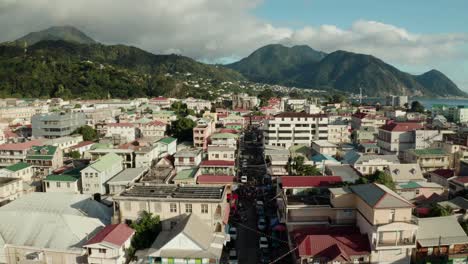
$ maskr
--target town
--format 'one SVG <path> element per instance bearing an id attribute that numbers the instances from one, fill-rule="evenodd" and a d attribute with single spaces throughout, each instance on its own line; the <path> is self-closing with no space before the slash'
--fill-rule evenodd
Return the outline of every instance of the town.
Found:
<path id="1" fill-rule="evenodd" d="M 159 97 L 148 98 L 91 100 L 37 99 L 33 100 L 9 98 L 0 100 L 0 263 L 82 263 L 97 264 L 149 263 L 153 264 L 206 263 L 252 264 L 259 263 L 466 263 L 468 258 L 468 199 L 468 107 L 436 104 L 427 109 L 419 102 L 400 95 L 386 97 L 383 103 L 352 102 L 341 96 L 277 96 L 272 92 L 261 96 L 244 93 L 224 93 L 213 100 Z"/>

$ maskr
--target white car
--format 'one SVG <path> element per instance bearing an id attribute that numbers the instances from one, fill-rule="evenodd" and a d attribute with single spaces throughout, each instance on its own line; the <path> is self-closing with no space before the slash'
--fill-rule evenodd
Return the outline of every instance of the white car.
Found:
<path id="1" fill-rule="evenodd" d="M 236 240 L 237 238 L 237 229 L 235 227 L 231 227 L 229 230 L 229 233 L 231 240 Z"/>
<path id="2" fill-rule="evenodd" d="M 256 206 L 259 207 L 264 207 L 264 205 L 263 201 L 259 200 L 256 201 Z"/>
<path id="3" fill-rule="evenodd" d="M 259 243 L 259 248 L 261 249 L 265 248 L 265 249 L 269 247 L 268 241 L 266 237 L 262 236 L 261 238 L 260 236 Z"/>
<path id="4" fill-rule="evenodd" d="M 229 253 L 229 264 L 238 264 L 238 258 L 237 253 L 235 249 L 231 249 Z"/>
<path id="5" fill-rule="evenodd" d="M 248 177 L 244 175 L 242 176 L 241 177 L 241 183 L 247 183 L 248 178 L 246 178 Z"/>
<path id="6" fill-rule="evenodd" d="M 260 231 L 264 231 L 266 227 L 266 222 L 265 218 L 262 217 L 258 219 L 258 221 L 257 226 Z"/>

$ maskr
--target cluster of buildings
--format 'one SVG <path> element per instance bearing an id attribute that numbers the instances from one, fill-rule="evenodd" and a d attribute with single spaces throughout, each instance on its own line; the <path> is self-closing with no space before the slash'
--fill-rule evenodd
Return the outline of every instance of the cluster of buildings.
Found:
<path id="1" fill-rule="evenodd" d="M 67 101 L 59 99 L 43 101 L 3 100 L 0 110 L 0 263 L 124 263 L 135 232 L 130 226 L 139 220 L 144 211 L 158 216 L 161 222 L 161 231 L 149 248 L 137 250 L 136 255 L 141 263 L 223 263 L 223 247 L 230 238 L 227 230 L 239 177 L 238 150 L 243 128 L 254 126 L 261 130 L 268 172 L 276 190 L 277 222 L 285 226 L 292 259 L 297 263 L 409 263 L 443 258 L 454 263 L 466 263 L 468 255 L 468 238 L 464 230 L 467 225 L 468 153 L 468 130 L 464 125 L 462 106 L 452 110 L 436 106 L 432 116 L 407 111 L 407 97 L 388 97 L 387 106 L 354 106 L 347 104 L 326 104 L 317 99 L 272 98 L 262 104 L 258 97 L 245 94 L 234 94 L 225 106 L 201 99 L 189 98 L 183 100 L 162 97 L 125 100 Z M 170 106 L 179 100 L 195 114 L 184 116 L 194 121 L 192 142 L 182 142 L 169 133 L 172 125 L 180 116 Z M 75 132 L 86 125 L 97 133 L 92 140 L 83 140 L 86 135 Z M 320 174 L 308 175 L 297 169 L 299 160 Z M 447 216 L 435 216 L 437 207 L 449 211 Z M 385 174 L 386 180 L 375 179 Z"/>

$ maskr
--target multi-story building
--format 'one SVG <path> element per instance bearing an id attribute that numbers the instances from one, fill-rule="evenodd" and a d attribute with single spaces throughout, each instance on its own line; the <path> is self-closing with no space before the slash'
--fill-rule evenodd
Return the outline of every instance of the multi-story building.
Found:
<path id="1" fill-rule="evenodd" d="M 43 141 L 45 145 L 49 145 L 58 147 L 61 150 L 67 152 L 67 150 L 71 147 L 83 142 L 83 136 L 78 134 L 74 135 L 56 138 L 50 139 Z"/>
<path id="2" fill-rule="evenodd" d="M 121 157 L 113 153 L 109 153 L 96 161 L 81 171 L 81 178 L 83 189 L 83 193 L 88 194 L 96 194 L 94 193 L 106 194 L 106 188 L 105 183 L 110 179 L 116 175 L 123 170 L 122 161 Z"/>
<path id="3" fill-rule="evenodd" d="M 294 145 L 304 145 L 311 146 L 313 140 L 328 140 L 328 115 L 313 115 L 302 112 L 285 112 L 277 115 L 273 119 L 265 120 L 263 128 L 264 134 L 265 145 L 275 146 L 279 146 L 287 148 Z"/>
<path id="4" fill-rule="evenodd" d="M 344 157 L 344 163 L 349 164 L 355 169 L 363 175 L 372 175 L 376 170 L 382 171 L 389 165 L 399 164 L 400 162 L 396 155 L 384 155 L 366 154 L 350 151 Z"/>
<path id="5" fill-rule="evenodd" d="M 232 175 L 232 176 L 236 175 L 235 162 L 236 161 L 222 160 L 205 160 L 200 163 L 200 174 L 209 175 Z"/>
<path id="6" fill-rule="evenodd" d="M 232 108 L 234 109 L 238 108 L 245 109 L 251 109 L 259 105 L 259 99 L 255 96 L 249 96 L 248 94 L 242 93 L 240 94 L 234 94 L 232 98 Z"/>
<path id="7" fill-rule="evenodd" d="M 328 141 L 332 143 L 338 144 L 343 143 L 350 143 L 351 129 L 350 125 L 346 122 L 334 122 L 328 124 Z"/>
<path id="8" fill-rule="evenodd" d="M 312 142 L 312 150 L 316 152 L 314 153 L 321 154 L 335 156 L 337 152 L 337 145 L 333 144 L 326 140 L 316 140 Z"/>
<path id="9" fill-rule="evenodd" d="M 19 198 L 23 193 L 23 180 L 20 178 L 10 178 L 0 177 L 0 206 L 1 206 Z"/>
<path id="10" fill-rule="evenodd" d="M 43 142 L 40 140 L 34 140 L 21 143 L 9 143 L 0 145 L 0 166 L 6 167 L 20 162 L 24 162 L 26 158 L 27 152 L 34 146 L 42 146 Z"/>
<path id="11" fill-rule="evenodd" d="M 382 126 L 385 124 L 386 120 L 385 116 L 370 114 L 359 112 L 354 114 L 351 117 L 351 128 L 354 130 L 360 129 L 362 127 L 373 127 L 377 128 Z"/>
<path id="12" fill-rule="evenodd" d="M 150 138 L 158 140 L 164 137 L 166 132 L 167 126 L 167 124 L 163 122 L 156 120 L 154 121 L 143 124 L 142 123 L 139 127 L 140 133 L 139 133 L 141 137 L 146 138 Z"/>
<path id="13" fill-rule="evenodd" d="M 169 124 L 173 121 L 177 120 L 177 116 L 175 112 L 173 111 L 165 110 L 162 110 L 158 111 L 154 111 L 152 114 L 153 119 L 156 120 Z"/>
<path id="14" fill-rule="evenodd" d="M 212 105 L 211 101 L 200 99 L 190 98 L 188 98 L 183 101 L 187 106 L 187 109 L 194 110 L 195 112 L 199 112 L 203 110 L 210 110 Z"/>
<path id="15" fill-rule="evenodd" d="M 200 149 L 187 149 L 176 152 L 174 156 L 174 164 L 178 173 L 180 171 L 183 170 L 198 167 L 202 160 L 202 150 Z"/>
<path id="16" fill-rule="evenodd" d="M 207 153 L 208 151 L 208 159 L 211 160 L 225 160 L 234 161 L 236 158 L 236 154 L 235 156 L 236 149 L 231 147 L 215 146 L 208 146 Z"/>
<path id="17" fill-rule="evenodd" d="M 390 189 L 383 185 L 373 183 L 373 184 L 354 185 L 347 188 L 334 188 L 330 189 L 331 195 L 331 204 L 337 208 L 352 208 L 356 210 L 356 223 L 362 233 L 367 234 L 371 247 L 371 258 L 370 263 L 410 263 L 410 257 L 413 249 L 416 248 L 416 240 L 418 225 L 413 221 L 412 210 L 414 206 L 396 193 Z"/>
<path id="18" fill-rule="evenodd" d="M 228 214 L 226 207 L 229 206 L 226 199 L 226 190 L 225 186 L 207 185 L 165 185 L 144 183 L 146 184 L 137 184 L 113 197 L 114 202 L 115 216 L 119 222 L 131 222 L 138 219 L 142 211 L 146 211 L 159 216 L 162 223 L 163 230 L 168 230 L 175 226 L 186 214 L 195 214 L 204 222 L 208 223 L 211 228 L 217 232 L 221 232 L 224 228 Z"/>
<path id="19" fill-rule="evenodd" d="M 222 146 L 234 148 L 237 148 L 237 144 L 239 137 L 239 135 L 238 134 L 230 133 L 214 133 L 216 134 L 212 134 L 210 138 L 211 142 L 211 145 Z"/>
<path id="20" fill-rule="evenodd" d="M 352 143 L 357 145 L 358 144 L 369 142 L 374 142 L 378 134 L 378 129 L 372 126 L 363 126 L 358 129 L 352 131 L 351 136 Z"/>
<path id="21" fill-rule="evenodd" d="M 113 138 L 114 142 L 117 144 L 122 144 L 134 141 L 135 140 L 137 136 L 137 132 L 135 124 L 129 123 L 111 123 L 107 124 L 107 132 L 105 136 Z"/>
<path id="22" fill-rule="evenodd" d="M 439 169 L 448 169 L 450 164 L 450 155 L 442 149 L 433 149 L 430 148 L 426 149 L 410 149 L 404 152 L 403 158 L 405 163 L 418 163 L 420 166 L 422 171 L 425 172 L 433 171 Z"/>
<path id="23" fill-rule="evenodd" d="M 171 103 L 170 99 L 163 97 L 159 96 L 161 97 L 157 97 L 150 99 L 149 103 L 153 105 L 159 106 L 161 109 L 165 109 L 170 108 L 171 104 Z"/>
<path id="24" fill-rule="evenodd" d="M 48 138 L 55 138 L 60 137 L 67 136 L 71 134 L 78 128 L 86 124 L 86 121 L 84 113 L 72 113 L 74 112 L 67 113 L 62 112 L 58 113 L 38 114 L 32 117 L 32 135 L 37 138 L 41 137 Z"/>
<path id="25" fill-rule="evenodd" d="M 387 106 L 398 107 L 406 107 L 408 103 L 408 96 L 400 96 L 390 95 L 386 97 L 386 104 Z"/>
<path id="26" fill-rule="evenodd" d="M 0 170 L 0 177 L 16 178 L 20 178 L 24 181 L 27 182 L 31 182 L 32 180 L 33 174 L 33 170 L 31 165 L 23 162 L 18 162 L 18 163 L 8 166 L 3 169 Z"/>
<path id="27" fill-rule="evenodd" d="M 1 107 L 0 110 L 0 119 L 5 120 L 16 120 L 20 119 L 30 121 L 31 117 L 37 114 L 46 113 L 48 112 L 48 107 L 46 106 L 42 107 L 42 106 L 37 107 L 29 106 L 18 106 L 14 107 Z"/>
<path id="28" fill-rule="evenodd" d="M 27 151 L 27 155 L 25 159 L 25 162 L 32 165 L 32 168 L 35 174 L 41 176 L 45 176 L 49 174 L 54 170 L 62 166 L 63 164 L 63 152 L 58 147 L 47 145 L 42 146 L 34 146 L 29 150 Z"/>
<path id="29" fill-rule="evenodd" d="M 385 154 L 399 154 L 406 150 L 414 148 L 416 139 L 415 138 L 414 131 L 423 128 L 423 125 L 419 123 L 405 122 L 406 123 L 398 122 L 388 122 L 387 124 L 379 128 L 377 143 L 381 150 Z"/>
<path id="30" fill-rule="evenodd" d="M 205 151 L 208 145 L 208 140 L 209 138 L 215 130 L 215 122 L 212 121 L 208 119 L 203 118 L 199 120 L 198 119 L 196 127 L 193 128 L 193 135 L 194 147 L 198 148 L 202 148 Z"/>

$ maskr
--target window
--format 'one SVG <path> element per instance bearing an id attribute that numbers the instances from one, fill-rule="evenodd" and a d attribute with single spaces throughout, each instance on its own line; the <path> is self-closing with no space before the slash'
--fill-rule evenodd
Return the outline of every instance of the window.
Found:
<path id="1" fill-rule="evenodd" d="M 170 206 L 170 212 L 172 213 L 176 213 L 177 211 L 177 204 L 173 203 L 171 203 Z"/>
<path id="2" fill-rule="evenodd" d="M 70 183 L 67 182 L 67 188 L 70 188 Z"/>
<path id="3" fill-rule="evenodd" d="M 49 188 L 50 186 L 49 182 L 46 182 L 46 187 Z"/>
<path id="4" fill-rule="evenodd" d="M 192 204 L 186 204 L 185 207 L 185 212 L 188 213 L 192 213 Z"/>
<path id="5" fill-rule="evenodd" d="M 203 214 L 207 214 L 208 212 L 208 204 L 202 204 L 201 207 L 201 213 Z"/>
<path id="6" fill-rule="evenodd" d="M 193 163 L 195 160 L 195 158 L 194 157 L 190 157 L 189 160 L 189 161 Z"/>
<path id="7" fill-rule="evenodd" d="M 56 187 L 59 188 L 61 187 L 61 183 L 60 182 L 56 182 Z"/>
<path id="8" fill-rule="evenodd" d="M 184 162 L 184 158 L 183 157 L 179 157 L 178 160 L 180 162 Z"/>
<path id="9" fill-rule="evenodd" d="M 105 254 L 106 253 L 106 249 L 99 249 L 99 253 L 104 253 Z"/>

